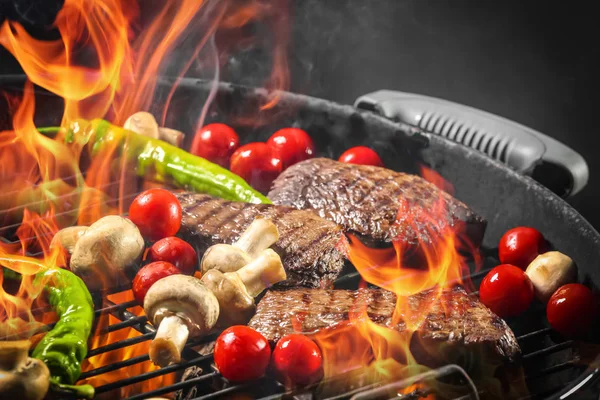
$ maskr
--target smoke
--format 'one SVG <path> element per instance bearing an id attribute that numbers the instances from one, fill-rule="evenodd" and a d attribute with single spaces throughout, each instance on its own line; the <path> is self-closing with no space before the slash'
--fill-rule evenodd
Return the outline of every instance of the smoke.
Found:
<path id="1" fill-rule="evenodd" d="M 289 91 L 307 94 L 319 97 L 332 92 L 339 86 L 351 87 L 357 85 L 347 73 L 349 65 L 358 66 L 366 73 L 362 76 L 368 76 L 370 64 L 378 60 L 365 58 L 363 48 L 377 49 L 382 36 L 394 31 L 393 26 L 399 22 L 398 14 L 406 12 L 408 6 L 405 0 L 334 0 L 330 1 L 314 0 L 295 0 L 290 3 L 289 11 L 290 35 L 287 48 L 290 79 Z M 262 86 L 271 65 L 269 32 L 259 23 L 253 27 L 257 40 L 248 46 L 239 48 L 227 61 L 222 76 L 223 80 L 254 86 Z M 282 7 L 277 12 L 287 12 Z"/>

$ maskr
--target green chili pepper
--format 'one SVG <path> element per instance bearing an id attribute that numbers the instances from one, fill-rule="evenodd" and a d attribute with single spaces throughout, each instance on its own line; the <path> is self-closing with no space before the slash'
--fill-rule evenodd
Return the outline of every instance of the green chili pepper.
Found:
<path id="1" fill-rule="evenodd" d="M 90 385 L 83 385 L 73 386 L 81 374 L 81 363 L 87 353 L 87 341 L 92 329 L 94 314 L 94 306 L 90 293 L 81 279 L 66 269 L 51 269 L 45 268 L 35 275 L 34 283 L 45 282 L 45 290 L 48 296 L 48 301 L 59 317 L 53 329 L 46 334 L 33 350 L 32 356 L 43 361 L 49 368 L 51 375 L 51 387 L 55 390 L 72 393 L 79 397 L 91 398 L 94 394 L 94 388 Z M 20 279 L 20 274 L 5 274 L 6 278 L 13 279 Z M 1 261 L 11 262 L 11 260 L 0 260 Z"/>
<path id="2" fill-rule="evenodd" d="M 91 331 L 94 315 L 94 306 L 90 293 L 81 279 L 66 269 L 49 269 L 36 275 L 34 282 L 47 281 L 45 288 L 48 296 L 48 301 L 59 317 L 58 321 L 51 331 L 47 333 L 34 349 L 32 356 L 45 362 L 49 369 L 53 378 L 57 383 L 66 384 L 72 384 L 76 382 L 81 372 L 81 362 L 87 354 L 87 341 Z"/>
<path id="3" fill-rule="evenodd" d="M 65 142 L 87 144 L 91 147 L 93 155 L 106 148 L 115 148 L 123 152 L 127 158 L 136 160 L 136 174 L 147 179 L 159 182 L 169 182 L 177 186 L 229 200 L 253 203 L 272 203 L 269 199 L 254 189 L 240 177 L 225 169 L 203 158 L 195 156 L 181 149 L 160 140 L 150 138 L 111 124 L 105 120 L 95 119 L 90 121 L 82 120 L 77 120 L 71 123 L 66 131 Z M 45 134 L 55 133 L 58 128 L 42 128 Z"/>

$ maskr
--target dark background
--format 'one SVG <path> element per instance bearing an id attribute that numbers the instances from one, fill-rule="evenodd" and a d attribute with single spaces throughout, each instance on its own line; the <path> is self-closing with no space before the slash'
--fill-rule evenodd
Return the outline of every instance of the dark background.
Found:
<path id="1" fill-rule="evenodd" d="M 596 228 L 600 228 L 600 213 L 596 212 L 596 197 L 600 192 L 600 157 L 597 153 L 600 104 L 598 97 L 600 86 L 600 25 L 591 2 L 551 2 L 508 0 L 498 1 L 476 0 L 297 0 L 292 2 L 293 27 L 291 44 L 292 90 L 351 104 L 360 95 L 383 88 L 420 93 L 452 100 L 486 110 L 517 121 L 561 140 L 583 155 L 590 167 L 590 181 L 584 191 L 569 200 Z M 4 50 L 0 50 L 0 73 L 14 73 L 20 69 Z M 0 0 L 0 14 L 4 4 L 8 0 Z"/>

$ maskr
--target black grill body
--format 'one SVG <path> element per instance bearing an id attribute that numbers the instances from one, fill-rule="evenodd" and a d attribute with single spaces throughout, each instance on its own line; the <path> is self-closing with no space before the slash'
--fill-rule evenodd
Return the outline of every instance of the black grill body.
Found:
<path id="1" fill-rule="evenodd" d="M 321 156 L 336 158 L 349 146 L 368 145 L 378 151 L 388 168 L 418 174 L 421 164 L 432 168 L 453 184 L 456 196 L 489 221 L 483 245 L 485 257 L 483 268 L 471 276 L 476 288 L 487 271 L 498 264 L 496 245 L 500 237 L 506 230 L 519 225 L 533 226 L 540 230 L 556 249 L 571 256 L 579 266 L 579 279 L 595 288 L 600 282 L 600 235 L 566 202 L 530 178 L 519 174 L 476 151 L 416 128 L 392 122 L 369 112 L 319 99 L 284 92 L 275 108 L 260 111 L 260 107 L 271 98 L 266 90 L 220 84 L 205 122 L 224 122 L 234 126 L 243 142 L 266 140 L 277 129 L 288 126 L 298 126 L 311 134 Z M 578 342 L 564 339 L 554 334 L 547 324 L 543 307 L 537 303 L 522 317 L 507 321 L 517 336 L 523 351 L 524 378 L 529 392 L 526 398 L 584 398 L 597 395 L 585 390 L 594 384 L 598 376 L 597 366 L 600 360 L 597 350 L 582 350 Z M 221 377 L 212 365 L 212 353 L 200 354 L 191 347 L 215 340 L 216 334 L 186 345 L 183 363 L 96 387 L 98 395 L 166 373 L 182 373 L 188 367 L 197 366 L 203 371 L 182 382 L 132 397 L 137 399 L 160 396 L 183 389 L 190 399 L 227 398 L 244 394 L 252 398 L 350 398 L 373 387 L 361 387 L 360 380 L 353 381 L 353 387 L 338 393 L 327 393 L 322 386 L 290 390 L 271 378 L 241 385 L 230 384 Z M 170 103 L 165 125 L 189 133 L 194 131 L 202 104 L 211 89 L 211 83 L 194 80 L 183 80 L 179 85 Z M 90 350 L 89 356 L 150 340 L 155 330 L 144 318 L 136 316 L 129 311 L 135 303 L 113 304 L 105 300 L 98 303 L 97 314 L 110 313 L 123 322 L 104 328 L 109 331 L 132 327 L 139 331 L 139 336 Z M 37 95 L 36 125 L 41 126 L 55 125 L 61 120 L 62 102 L 55 97 L 41 93 Z M 147 356 L 139 356 L 84 372 L 82 379 L 117 370 L 148 360 Z M 154 106 L 150 111 L 159 116 L 175 81 L 163 78 L 158 83 Z M 361 277 L 354 272 L 341 277 L 335 285 L 340 288 L 356 288 Z M 0 88 L 17 91 L 22 90 L 22 77 L 0 79 Z M 10 117 L 0 106 L 0 129 L 10 128 Z M 479 387 L 481 397 L 485 398 L 485 389 Z"/>

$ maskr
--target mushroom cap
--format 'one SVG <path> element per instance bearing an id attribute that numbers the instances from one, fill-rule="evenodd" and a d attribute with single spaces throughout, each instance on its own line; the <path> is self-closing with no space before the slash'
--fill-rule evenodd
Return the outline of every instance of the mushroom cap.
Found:
<path id="1" fill-rule="evenodd" d="M 50 248 L 55 248 L 53 247 L 59 246 L 63 248 L 70 254 L 74 251 L 75 246 L 80 237 L 87 231 L 88 227 L 86 226 L 72 226 L 59 230 L 54 236 L 50 244 Z"/>
<path id="2" fill-rule="evenodd" d="M 203 274 L 212 269 L 217 269 L 222 272 L 233 272 L 238 270 L 252 261 L 251 256 L 241 249 L 233 245 L 225 244 L 216 244 L 208 248 L 201 259 L 200 268 Z"/>
<path id="3" fill-rule="evenodd" d="M 218 270 L 212 269 L 202 276 L 201 282 L 214 293 L 219 303 L 220 313 L 217 325 L 222 327 L 242 324 L 246 324 L 250 319 L 254 313 L 255 309 L 254 299 L 247 291 L 240 279 L 228 279 L 228 277 Z"/>
<path id="4" fill-rule="evenodd" d="M 544 303 L 547 303 L 551 296 L 559 287 L 576 280 L 577 276 L 577 267 L 570 257 L 558 251 L 551 251 L 539 255 L 530 263 L 525 272 L 528 276 L 533 284 L 536 297 Z"/>
<path id="5" fill-rule="evenodd" d="M 31 358 L 27 358 L 24 363 L 21 364 L 14 369 L 6 372 L 0 370 L 0 393 L 3 398 L 18 398 L 22 400 L 39 400 L 43 399 L 48 391 L 50 382 L 50 373 L 48 367 L 40 360 Z"/>
<path id="6" fill-rule="evenodd" d="M 144 111 L 140 111 L 133 114 L 125 121 L 123 127 L 134 132 L 154 139 L 159 139 L 159 128 L 156 120 L 153 115 L 149 113 Z"/>
<path id="7" fill-rule="evenodd" d="M 207 332 L 214 327 L 219 316 L 219 303 L 215 296 L 199 279 L 185 275 L 172 275 L 161 279 L 154 283 L 147 292 L 144 302 L 144 311 L 155 327 L 159 325 L 163 318 L 170 315 L 175 315 L 181 318 L 189 328 L 191 337 Z"/>
<path id="8" fill-rule="evenodd" d="M 103 282 L 111 284 L 126 272 L 127 268 L 136 264 L 141 257 L 145 247 L 144 240 L 136 225 L 128 219 L 111 214 L 100 219 L 90 226 L 77 242 L 73 251 L 70 263 L 71 270 L 83 279 L 89 287 L 96 288 Z"/>

